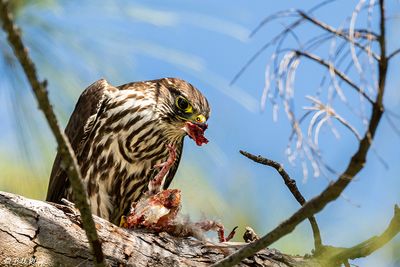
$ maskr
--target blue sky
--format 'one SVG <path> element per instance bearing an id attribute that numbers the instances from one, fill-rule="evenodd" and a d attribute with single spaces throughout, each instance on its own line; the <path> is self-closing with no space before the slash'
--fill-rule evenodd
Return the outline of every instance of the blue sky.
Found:
<path id="1" fill-rule="evenodd" d="M 175 183 L 183 189 L 186 212 L 206 216 L 211 207 L 201 207 L 201 202 L 210 197 L 209 187 L 214 188 L 217 193 L 207 205 L 213 206 L 212 216 L 222 221 L 229 227 L 236 225 L 234 213 L 241 213 L 241 223 L 250 222 L 260 234 L 266 233 L 299 207 L 274 170 L 254 164 L 238 153 L 240 149 L 259 154 L 283 163 L 287 170 L 296 181 L 307 199 L 319 193 L 335 176 L 313 178 L 311 168 L 307 182 L 301 183 L 304 179 L 300 162 L 290 166 L 285 153 L 290 133 L 290 125 L 281 105 L 277 123 L 272 120 L 272 107 L 269 101 L 263 113 L 260 108 L 260 100 L 265 81 L 266 66 L 273 50 L 267 50 L 252 64 L 233 86 L 228 83 L 253 54 L 287 24 L 289 20 L 271 23 L 250 39 L 249 34 L 263 18 L 277 11 L 290 8 L 308 9 L 320 1 L 207 1 L 107 1 L 78 3 L 69 1 L 43 6 L 30 6 L 21 11 L 18 21 L 24 29 L 24 39 L 30 47 L 41 76 L 49 80 L 50 98 L 57 104 L 56 110 L 64 126 L 80 92 L 89 84 L 102 77 L 116 85 L 138 80 L 147 80 L 163 77 L 179 77 L 191 82 L 207 96 L 213 110 L 206 134 L 211 143 L 201 148 L 186 139 L 183 161 Z M 400 169 L 398 162 L 400 140 L 384 118 L 377 132 L 374 151 L 369 153 L 367 166 L 336 202 L 329 205 L 317 216 L 325 243 L 340 246 L 351 246 L 384 230 L 392 215 L 394 203 L 400 203 Z M 339 172 L 343 170 L 357 147 L 355 138 L 344 127 L 336 124 L 342 138 L 336 139 L 327 127 L 321 130 L 320 145 L 324 158 Z M 295 100 L 299 111 L 306 104 L 305 95 L 314 93 L 324 72 L 305 60 L 300 65 L 296 78 Z M 340 0 L 314 13 L 322 20 L 337 28 L 358 2 Z M 305 253 L 313 247 L 309 227 L 306 221 L 291 235 L 278 242 L 278 247 L 290 247 L 294 252 Z M 13 123 L 8 117 L 7 98 L 3 96 L 1 110 L 1 152 L 6 153 L 15 149 L 15 137 Z M 390 69 L 385 103 L 392 111 L 400 113 L 400 102 L 398 69 L 399 60 L 395 59 Z M 34 104 L 30 108 L 35 124 L 39 125 L 41 142 L 47 152 L 44 165 L 48 170 L 55 152 L 55 143 Z M 376 266 L 393 252 L 389 246 L 373 256 L 357 262 L 362 266 Z M 398 20 L 391 19 L 388 28 L 389 51 L 399 45 L 397 28 Z M 356 120 L 350 112 L 338 104 L 338 111 L 352 122 L 363 133 L 362 123 Z M 306 25 L 297 32 L 300 39 L 307 39 L 316 32 L 315 28 Z M 398 14 L 399 8 L 397 1 L 388 1 L 388 15 Z M 358 109 L 360 100 L 349 92 L 349 103 Z M 326 56 L 329 46 L 325 46 L 316 52 Z M 377 155 L 383 157 L 389 167 L 383 166 Z M 34 103 L 31 95 L 26 94 L 27 102 Z M 293 39 L 288 38 L 289 47 L 295 45 Z M 204 212 L 194 211 L 192 203 L 197 203 L 195 207 Z M 360 24 L 365 22 L 366 17 L 361 15 Z M 395 263 L 384 262 L 390 267 Z M 3 88 L 11 88 L 4 82 Z"/>

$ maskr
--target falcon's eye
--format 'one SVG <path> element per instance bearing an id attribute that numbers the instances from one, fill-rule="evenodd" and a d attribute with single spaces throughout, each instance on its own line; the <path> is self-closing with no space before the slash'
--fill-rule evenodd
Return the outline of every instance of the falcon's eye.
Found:
<path id="1" fill-rule="evenodd" d="M 188 100 L 181 96 L 178 96 L 176 99 L 176 105 L 178 108 L 186 113 L 192 113 L 192 107 L 189 103 Z"/>

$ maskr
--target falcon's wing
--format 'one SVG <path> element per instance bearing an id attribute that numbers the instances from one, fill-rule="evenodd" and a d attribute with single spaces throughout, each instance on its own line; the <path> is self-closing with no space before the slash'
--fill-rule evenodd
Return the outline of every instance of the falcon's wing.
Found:
<path id="1" fill-rule="evenodd" d="M 84 142 L 102 111 L 103 110 L 102 106 L 106 97 L 106 92 L 110 90 L 118 90 L 115 88 L 108 84 L 106 80 L 102 79 L 95 82 L 85 89 L 79 98 L 74 110 L 66 127 L 65 132 L 76 155 L 80 153 Z M 69 186 L 69 181 L 66 172 L 61 166 L 61 157 L 59 151 L 58 152 L 55 159 L 50 177 L 46 200 L 52 202 L 59 202 L 61 198 L 66 197 L 66 190 Z"/>
<path id="2" fill-rule="evenodd" d="M 183 139 L 180 146 L 176 148 L 176 153 L 177 153 L 175 162 L 174 163 L 174 164 L 169 171 L 164 183 L 164 189 L 167 189 L 171 183 L 177 171 L 180 161 L 182 153 L 183 147 Z"/>

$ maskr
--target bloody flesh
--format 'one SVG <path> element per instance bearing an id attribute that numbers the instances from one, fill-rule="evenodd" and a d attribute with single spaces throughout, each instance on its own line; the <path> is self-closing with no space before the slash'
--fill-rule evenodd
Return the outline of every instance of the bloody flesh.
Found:
<path id="1" fill-rule="evenodd" d="M 185 126 L 185 129 L 188 134 L 190 138 L 194 140 L 198 146 L 205 144 L 209 143 L 206 137 L 205 139 L 204 132 L 207 128 L 207 124 L 203 124 L 201 128 L 199 125 L 189 122 L 187 122 Z"/>

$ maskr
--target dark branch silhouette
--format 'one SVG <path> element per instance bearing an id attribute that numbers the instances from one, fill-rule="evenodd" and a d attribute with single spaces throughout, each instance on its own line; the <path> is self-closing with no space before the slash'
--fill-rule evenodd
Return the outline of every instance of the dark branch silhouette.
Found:
<path id="1" fill-rule="evenodd" d="M 277 162 L 260 156 L 256 156 L 245 151 L 240 150 L 240 153 L 246 157 L 258 163 L 272 167 L 278 172 L 284 181 L 285 184 L 288 188 L 296 200 L 302 205 L 306 202 L 305 198 L 303 197 L 296 184 L 296 181 L 290 178 L 289 174 L 286 172 L 281 164 Z M 314 216 L 308 218 L 311 225 L 314 238 L 314 245 L 317 254 L 322 247 L 322 241 L 319 228 L 316 220 Z"/>
<path id="2" fill-rule="evenodd" d="M 388 60 L 392 59 L 394 57 L 398 54 L 400 53 L 400 48 L 398 49 L 397 49 L 391 53 L 388 57 Z"/>

